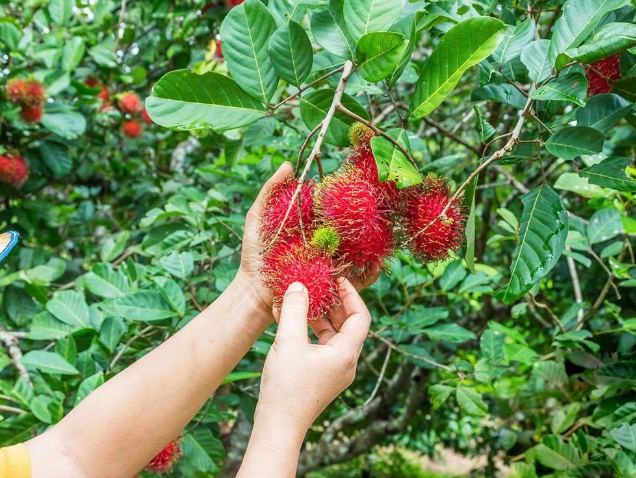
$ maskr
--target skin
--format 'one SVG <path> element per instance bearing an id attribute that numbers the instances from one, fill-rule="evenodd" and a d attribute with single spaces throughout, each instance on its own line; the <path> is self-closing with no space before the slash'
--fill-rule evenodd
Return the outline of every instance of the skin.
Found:
<path id="1" fill-rule="evenodd" d="M 137 473 L 172 440 L 177 437 L 273 320 L 271 294 L 262 286 L 259 276 L 260 254 L 264 246 L 259 242 L 258 223 L 265 193 L 271 186 L 292 174 L 292 166 L 285 162 L 265 185 L 247 215 L 243 241 L 241 266 L 234 280 L 219 298 L 168 340 L 93 392 L 55 426 L 26 443 L 30 455 L 33 478 L 129 478 Z M 349 315 L 347 307 L 342 306 L 332 311 L 330 320 L 325 317 L 311 326 L 321 343 L 336 335 Z M 358 278 L 351 279 L 357 288 L 373 283 L 378 274 L 371 274 L 364 281 Z M 265 408 L 261 407 L 260 417 L 266 414 Z M 318 415 L 311 411 L 311 421 Z M 301 430 L 309 425 L 304 420 Z M 262 426 L 268 425 L 263 419 Z"/>
<path id="2" fill-rule="evenodd" d="M 318 344 L 312 344 L 307 334 L 308 297 L 305 287 L 300 283 L 291 284 L 284 298 L 277 335 L 266 360 L 253 430 L 246 453 L 237 478 L 295 478 L 301 445 L 308 429 L 318 416 L 354 379 L 358 359 L 369 328 L 371 319 L 367 308 L 353 285 L 343 277 L 337 287 L 346 319 L 338 333 L 334 330 L 323 333 Z"/>

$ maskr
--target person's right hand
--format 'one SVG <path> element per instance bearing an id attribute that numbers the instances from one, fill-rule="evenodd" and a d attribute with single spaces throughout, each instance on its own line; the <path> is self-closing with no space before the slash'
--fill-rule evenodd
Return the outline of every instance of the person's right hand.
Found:
<path id="1" fill-rule="evenodd" d="M 275 427 L 287 427 L 290 433 L 297 432 L 304 434 L 322 411 L 343 391 L 352 383 L 361 349 L 369 329 L 371 319 L 368 309 L 353 285 L 343 277 L 338 284 L 338 291 L 346 319 L 339 331 L 326 331 L 320 336 L 319 344 L 313 344 L 309 341 L 307 330 L 308 297 L 306 288 L 300 283 L 293 283 L 287 290 L 282 306 L 279 325 L 275 340 L 266 359 L 255 420 L 263 420 Z"/>

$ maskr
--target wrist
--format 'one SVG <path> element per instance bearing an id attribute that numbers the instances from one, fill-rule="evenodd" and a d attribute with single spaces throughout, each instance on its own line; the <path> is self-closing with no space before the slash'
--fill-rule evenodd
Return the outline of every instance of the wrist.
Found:
<path id="1" fill-rule="evenodd" d="M 237 296 L 239 301 L 243 302 L 248 304 L 250 320 L 262 324 L 265 328 L 270 325 L 273 320 L 272 305 L 268 302 L 268 298 L 265 298 L 254 283 L 252 278 L 240 267 L 229 288 L 233 291 L 233 294 Z"/>

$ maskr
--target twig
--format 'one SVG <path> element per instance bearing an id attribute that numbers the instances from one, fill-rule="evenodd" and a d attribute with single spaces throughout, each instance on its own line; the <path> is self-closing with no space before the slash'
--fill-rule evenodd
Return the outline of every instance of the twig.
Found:
<path id="1" fill-rule="evenodd" d="M 117 26 L 117 30 L 113 51 L 116 52 L 118 48 L 120 39 L 120 32 L 123 21 L 125 16 L 127 0 L 122 0 Z"/>
<path id="2" fill-rule="evenodd" d="M 377 381 L 373 390 L 371 394 L 364 403 L 363 406 L 367 406 L 375 397 L 380 387 L 385 375 L 392 351 L 392 347 L 388 347 L 386 355 Z"/>
<path id="3" fill-rule="evenodd" d="M 116 355 L 109 366 L 109 370 L 113 370 L 115 366 L 123 354 L 134 341 L 143 336 L 153 328 L 153 326 L 149 325 L 142 330 L 127 341 Z"/>
<path id="4" fill-rule="evenodd" d="M 294 204 L 299 195 L 304 182 L 309 172 L 312 163 L 316 156 L 320 154 L 320 149 L 328 128 L 331 122 L 344 93 L 345 88 L 348 80 L 353 71 L 353 64 L 349 59 L 344 65 L 339 83 L 334 93 L 334 97 L 331 105 L 324 119 L 319 133 L 313 148 L 308 158 L 304 169 L 298 181 L 298 185 L 292 196 L 289 205 L 277 232 L 270 243 L 269 247 L 275 243 L 289 217 Z"/>
<path id="5" fill-rule="evenodd" d="M 566 259 L 573 285 L 575 300 L 577 304 L 583 304 L 583 299 L 582 292 L 578 275 L 575 262 L 573 258 L 569 254 Z M 577 322 L 583 321 L 584 317 L 584 311 L 582 307 L 577 311 Z M 572 249 L 567 245 L 566 250 L 570 251 Z"/>
<path id="6" fill-rule="evenodd" d="M 15 407 L 10 406 L 0 405 L 0 412 L 4 412 L 18 414 L 22 414 L 27 413 L 23 410 Z"/>
<path id="7" fill-rule="evenodd" d="M 388 140 L 396 146 L 409 160 L 417 169 L 417 165 L 416 163 L 410 154 L 399 142 L 370 122 L 344 107 L 342 104 L 337 105 L 337 109 L 344 114 L 361 123 L 373 130 L 377 134 L 382 136 Z"/>
<path id="8" fill-rule="evenodd" d="M 536 300 L 533 294 L 528 294 L 534 306 L 538 307 L 547 311 L 548 314 L 551 318 L 558 326 L 562 334 L 566 332 L 566 331 L 563 325 L 558 317 L 550 308 L 547 304 L 542 303 Z"/>
<path id="9" fill-rule="evenodd" d="M 488 159 L 479 165 L 469 176 L 464 182 L 455 192 L 439 215 L 437 216 L 421 230 L 411 238 L 411 242 L 425 232 L 438 220 L 446 218 L 446 213 L 464 191 L 472 182 L 475 177 L 482 171 L 491 164 L 503 158 L 507 153 L 511 151 L 518 142 L 521 131 L 523 126 L 532 106 L 532 100 L 531 96 L 534 88 L 531 88 L 527 102 L 507 143 L 502 148 L 497 151 Z"/>
<path id="10" fill-rule="evenodd" d="M 425 123 L 437 129 L 440 133 L 458 143 L 462 145 L 468 149 L 472 151 L 480 157 L 482 153 L 482 149 L 476 146 L 470 144 L 458 136 L 453 132 L 444 128 L 442 125 L 428 118 L 424 117 L 423 120 Z"/>
<path id="11" fill-rule="evenodd" d="M 336 73 L 345 70 L 346 64 L 345 65 L 329 72 L 317 79 L 313 81 L 301 88 L 299 88 L 297 92 L 287 97 L 275 105 L 271 106 L 271 110 L 270 114 L 277 110 L 281 106 L 288 102 L 297 97 L 305 91 L 310 88 Z"/>
<path id="12" fill-rule="evenodd" d="M 596 260 L 606 273 L 611 280 L 610 285 L 614 290 L 618 299 L 621 299 L 621 295 L 619 289 L 615 284 L 613 278 L 614 277 L 612 272 L 605 264 L 591 247 L 588 251 L 592 256 Z"/>
<path id="13" fill-rule="evenodd" d="M 451 367 L 441 364 L 425 357 L 416 355 L 409 352 L 399 347 L 389 340 L 383 337 L 377 333 L 373 331 L 369 331 L 369 335 L 379 340 L 384 343 L 390 348 L 403 355 L 409 357 L 422 361 L 430 365 L 441 369 L 451 373 L 455 372 Z"/>
<path id="14" fill-rule="evenodd" d="M 215 220 L 218 223 L 226 229 L 241 241 L 243 240 L 242 236 L 231 227 L 213 213 L 211 213 L 212 216 Z"/>
<path id="15" fill-rule="evenodd" d="M 314 135 L 316 133 L 322 128 L 322 120 L 309 134 L 304 141 L 300 149 L 295 168 L 294 173 L 295 175 L 298 174 L 300 168 L 300 164 L 305 151 L 311 139 Z"/>
<path id="16" fill-rule="evenodd" d="M 23 356 L 20 348 L 19 347 L 19 335 L 15 333 L 8 331 L 2 327 L 0 327 L 0 339 L 5 345 L 11 358 L 13 364 L 17 370 L 20 376 L 27 384 L 31 388 L 33 388 L 33 384 L 31 379 L 27 370 L 21 361 Z"/>

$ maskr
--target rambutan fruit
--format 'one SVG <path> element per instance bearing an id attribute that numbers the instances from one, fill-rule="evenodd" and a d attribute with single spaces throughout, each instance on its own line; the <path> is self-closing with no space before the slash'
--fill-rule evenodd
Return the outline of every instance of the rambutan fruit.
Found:
<path id="1" fill-rule="evenodd" d="M 141 101 L 139 97 L 135 92 L 129 91 L 130 92 L 123 93 L 119 99 L 118 104 L 121 111 L 126 114 L 134 114 L 138 112 L 141 108 Z"/>
<path id="2" fill-rule="evenodd" d="M 403 198 L 402 191 L 398 189 L 395 181 L 391 180 L 380 182 L 377 164 L 372 150 L 369 143 L 360 143 L 357 147 L 353 149 L 352 153 L 348 159 L 349 164 L 360 170 L 364 179 L 370 183 L 382 197 L 390 212 L 398 212 Z"/>
<path id="3" fill-rule="evenodd" d="M 92 88 L 101 87 L 100 83 L 98 79 L 94 77 L 89 77 L 84 80 L 84 84 L 89 87 Z"/>
<path id="4" fill-rule="evenodd" d="M 373 130 L 367 126 L 359 122 L 355 122 L 349 129 L 349 139 L 352 146 L 355 147 L 361 146 L 368 147 L 371 139 L 374 135 Z"/>
<path id="5" fill-rule="evenodd" d="M 11 184 L 17 188 L 20 188 L 28 178 L 29 174 L 29 168 L 27 163 L 23 157 L 19 156 L 8 156 L 0 155 L 0 182 Z"/>
<path id="6" fill-rule="evenodd" d="M 224 0 L 225 4 L 228 9 L 232 9 L 234 7 L 239 5 L 245 1 L 246 0 Z"/>
<path id="7" fill-rule="evenodd" d="M 172 471 L 174 465 L 182 455 L 182 450 L 180 446 L 180 438 L 177 438 L 172 441 L 158 454 L 154 457 L 146 467 L 145 470 L 154 473 L 168 473 Z"/>
<path id="8" fill-rule="evenodd" d="M 298 186 L 298 179 L 291 177 L 283 181 L 272 186 L 267 193 L 265 197 L 261 215 L 260 228 L 261 238 L 265 241 L 272 240 L 283 222 L 293 196 Z M 313 198 L 314 182 L 304 182 L 299 193 L 300 201 L 300 216 L 302 220 L 303 229 L 308 231 L 311 230 L 314 220 L 314 202 Z M 300 219 L 297 205 L 294 205 L 285 222 L 282 233 L 293 233 L 298 231 L 300 226 Z"/>
<path id="9" fill-rule="evenodd" d="M 331 257 L 337 252 L 340 244 L 340 237 L 336 231 L 330 226 L 324 226 L 319 228 L 314 232 L 310 243 L 315 246 L 320 251 L 326 255 Z"/>
<path id="10" fill-rule="evenodd" d="M 130 120 L 132 121 L 127 121 L 123 123 L 122 127 L 122 131 L 127 137 L 132 138 L 137 138 L 142 132 L 143 128 L 141 124 L 134 120 Z"/>
<path id="11" fill-rule="evenodd" d="M 441 261 L 450 257 L 450 253 L 458 250 L 463 240 L 466 216 L 463 212 L 459 199 L 453 201 L 448 209 L 443 213 L 451 198 L 450 186 L 447 180 L 431 174 L 425 177 L 422 187 L 414 187 L 408 196 L 404 209 L 403 226 L 407 246 L 415 256 L 427 261 Z"/>
<path id="12" fill-rule="evenodd" d="M 593 96 L 602 93 L 612 93 L 612 83 L 620 79 L 621 77 L 619 55 L 617 54 L 586 66 L 586 70 L 588 82 L 588 96 Z"/>
<path id="13" fill-rule="evenodd" d="M 144 107 L 141 113 L 141 117 L 143 121 L 147 124 L 152 124 L 154 123 L 148 114 L 146 108 Z"/>
<path id="14" fill-rule="evenodd" d="M 25 80 L 19 78 L 15 78 L 8 81 L 6 85 L 6 96 L 11 102 L 18 103 L 22 101 L 24 96 L 25 88 Z"/>
<path id="15" fill-rule="evenodd" d="M 342 260 L 354 267 L 358 273 L 363 275 L 370 271 L 384 268 L 389 257 L 393 254 L 396 244 L 392 223 L 381 223 L 376 232 L 371 235 L 362 235 L 356 238 L 346 238 L 341 241 L 338 249 L 338 253 Z"/>
<path id="16" fill-rule="evenodd" d="M 25 82 L 24 93 L 24 97 L 22 103 L 29 106 L 41 106 L 45 104 L 46 100 L 46 93 L 43 84 L 39 81 L 34 79 L 30 79 Z"/>
<path id="17" fill-rule="evenodd" d="M 23 120 L 27 123 L 36 124 L 34 123 L 39 123 L 43 115 L 43 108 L 37 105 L 31 106 L 27 105 L 23 105 L 21 108 L 20 115 Z"/>
<path id="18" fill-rule="evenodd" d="M 306 287 L 309 299 L 308 320 L 314 321 L 326 314 L 338 301 L 336 277 L 340 270 L 333 262 L 331 258 L 321 252 L 311 244 L 304 244 L 295 240 L 287 240 L 283 239 L 263 255 L 261 266 L 261 273 L 262 281 L 270 291 L 273 297 L 274 306 L 280 309 L 287 288 L 294 282 L 300 282 Z"/>
<path id="19" fill-rule="evenodd" d="M 376 192 L 372 184 L 365 180 L 363 173 L 358 168 L 345 168 L 324 178 L 315 196 L 317 215 L 322 223 L 332 227 L 339 235 L 342 240 L 349 238 L 355 239 L 361 236 L 377 233 L 382 224 L 388 222 L 386 216 L 388 211 L 380 196 Z"/>

